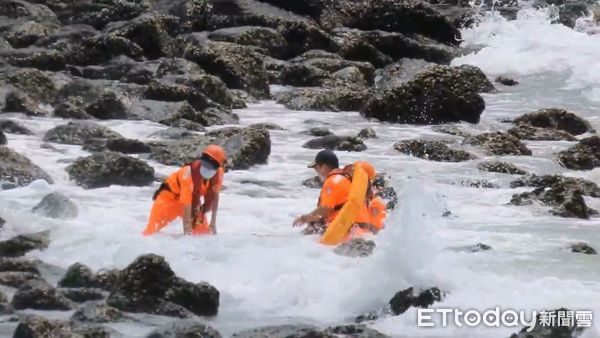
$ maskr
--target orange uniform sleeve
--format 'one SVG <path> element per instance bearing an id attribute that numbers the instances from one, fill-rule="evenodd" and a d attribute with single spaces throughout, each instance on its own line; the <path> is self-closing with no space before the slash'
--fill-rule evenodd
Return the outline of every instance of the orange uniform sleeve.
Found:
<path id="1" fill-rule="evenodd" d="M 323 187 L 321 191 L 320 200 L 319 206 L 331 208 L 334 208 L 346 202 L 349 193 L 351 188 L 351 183 L 348 179 L 343 176 L 339 175 L 333 175 L 328 178 L 324 183 Z"/>
<path id="2" fill-rule="evenodd" d="M 186 166 L 181 168 L 178 174 L 179 178 L 180 186 L 179 202 L 185 206 L 191 206 L 192 202 L 193 182 L 191 174 L 191 170 L 190 166 Z"/>

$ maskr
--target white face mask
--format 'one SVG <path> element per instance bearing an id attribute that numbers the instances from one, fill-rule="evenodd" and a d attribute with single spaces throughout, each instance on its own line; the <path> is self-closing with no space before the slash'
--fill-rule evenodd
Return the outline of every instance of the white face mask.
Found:
<path id="1" fill-rule="evenodd" d="M 210 179 L 216 174 L 217 170 L 218 169 L 210 169 L 203 166 L 201 166 L 200 171 L 201 176 L 206 179 Z"/>

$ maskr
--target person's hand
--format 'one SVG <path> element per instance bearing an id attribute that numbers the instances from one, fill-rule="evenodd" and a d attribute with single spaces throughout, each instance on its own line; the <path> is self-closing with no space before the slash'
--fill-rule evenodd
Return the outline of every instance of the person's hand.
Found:
<path id="1" fill-rule="evenodd" d="M 295 227 L 300 226 L 306 223 L 306 219 L 305 215 L 303 215 L 297 218 L 293 221 L 293 226 Z"/>
<path id="2" fill-rule="evenodd" d="M 184 225 L 184 235 L 191 235 L 193 231 L 193 228 L 189 225 Z"/>

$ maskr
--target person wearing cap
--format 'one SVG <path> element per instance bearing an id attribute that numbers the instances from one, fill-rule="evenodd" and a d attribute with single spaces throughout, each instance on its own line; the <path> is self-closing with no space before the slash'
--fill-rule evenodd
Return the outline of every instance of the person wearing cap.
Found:
<path id="1" fill-rule="evenodd" d="M 319 226 L 323 227 L 334 219 L 346 201 L 350 192 L 351 186 L 351 176 L 345 171 L 339 168 L 339 160 L 333 151 L 329 150 L 321 150 L 316 156 L 313 162 L 308 165 L 308 168 L 313 168 L 317 173 L 323 183 L 317 207 L 312 212 L 297 217 L 293 222 L 293 226 L 300 226 L 309 223 L 309 227 L 303 232 L 308 233 L 314 232 Z"/>
<path id="2" fill-rule="evenodd" d="M 183 218 L 183 230 L 186 235 L 216 234 L 216 216 L 220 192 L 224 174 L 224 166 L 227 157 L 226 152 L 218 145 L 208 145 L 203 151 L 199 160 L 186 164 L 167 178 L 155 193 L 153 199 L 154 200 L 147 225 L 143 233 L 145 237 L 156 233 L 179 217 Z M 211 220 L 208 224 L 206 214 L 211 212 Z"/>

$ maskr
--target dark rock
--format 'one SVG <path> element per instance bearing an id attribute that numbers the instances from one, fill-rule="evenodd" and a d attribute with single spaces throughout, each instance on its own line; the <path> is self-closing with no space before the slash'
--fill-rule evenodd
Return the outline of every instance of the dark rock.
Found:
<path id="1" fill-rule="evenodd" d="M 281 33 L 274 29 L 265 27 L 241 26 L 243 27 L 234 27 L 217 30 L 209 33 L 208 38 L 214 41 L 219 41 L 235 43 L 241 45 L 248 45 L 262 48 L 268 51 L 271 56 L 279 58 L 284 58 L 288 57 L 287 52 L 288 51 L 287 42 Z"/>
<path id="2" fill-rule="evenodd" d="M 161 123 L 171 127 L 174 127 L 168 129 L 180 129 L 189 131 L 193 131 L 202 132 L 206 131 L 206 128 L 200 124 L 186 119 L 178 118 L 180 119 L 173 119 L 162 121 L 161 122 Z"/>
<path id="3" fill-rule="evenodd" d="M 561 130 L 569 133 L 573 135 L 580 135 L 589 132 L 595 132 L 589 122 L 575 114 L 559 108 L 540 109 L 538 111 L 522 115 L 514 120 L 515 124 L 520 125 L 525 124 L 540 128 Z"/>
<path id="4" fill-rule="evenodd" d="M 578 141 L 575 137 L 569 133 L 565 131 L 554 129 L 547 129 L 538 127 L 534 127 L 526 124 L 522 124 L 508 130 L 508 134 L 509 133 L 522 140 L 552 141 L 558 141 L 562 140 L 571 141 Z"/>
<path id="5" fill-rule="evenodd" d="M 54 116 L 69 119 L 92 119 L 93 117 L 87 113 L 83 97 L 77 96 L 70 96 L 64 101 L 57 104 L 54 110 Z"/>
<path id="6" fill-rule="evenodd" d="M 94 117 L 102 120 L 111 119 L 127 119 L 130 115 L 130 113 L 124 102 L 124 98 L 120 97 L 112 91 L 108 91 L 104 93 L 103 92 L 100 98 L 86 108 L 86 113 Z"/>
<path id="7" fill-rule="evenodd" d="M 515 86 L 519 84 L 519 82 L 511 78 L 509 78 L 505 76 L 498 76 L 495 80 L 495 82 L 499 83 L 506 86 Z"/>
<path id="8" fill-rule="evenodd" d="M 271 326 L 253 329 L 233 334 L 232 337 L 237 338 L 299 338 L 303 337 L 326 338 L 333 338 L 333 334 L 326 334 L 322 332 L 316 327 L 308 325 L 280 325 L 278 326 Z"/>
<path id="9" fill-rule="evenodd" d="M 11 149 L 5 146 L 0 146 L 0 187 L 6 189 L 23 186 L 27 185 L 36 180 L 41 179 L 46 180 L 50 185 L 54 183 L 53 179 L 43 170 L 32 162 L 27 158 L 15 152 Z"/>
<path id="10" fill-rule="evenodd" d="M 435 131 L 442 133 L 456 136 L 465 137 L 471 136 L 471 134 L 466 132 L 458 127 L 456 126 L 443 125 L 438 127 L 437 128 L 436 126 Z"/>
<path id="11" fill-rule="evenodd" d="M 3 285 L 15 288 L 19 288 L 23 286 L 26 282 L 44 282 L 42 278 L 40 277 L 38 273 L 26 272 L 0 272 L 0 285 Z"/>
<path id="12" fill-rule="evenodd" d="M 482 243 L 478 243 L 478 244 L 463 247 L 453 248 L 454 251 L 463 252 L 468 252 L 472 253 L 484 251 L 488 251 L 492 249 L 492 247 L 486 244 Z"/>
<path id="13" fill-rule="evenodd" d="M 201 111 L 210 107 L 211 107 L 211 104 L 206 96 L 202 93 L 197 91 L 190 87 L 180 84 L 161 81 L 155 81 L 150 84 L 145 94 L 145 99 L 164 101 L 173 102 L 186 101 L 190 104 L 192 108 Z"/>
<path id="14" fill-rule="evenodd" d="M 374 85 L 375 89 L 381 91 L 390 90 L 399 87 L 408 82 L 419 73 L 435 66 L 436 64 L 419 59 L 412 59 L 404 58 L 395 63 L 387 65 L 383 68 L 376 71 L 376 77 Z"/>
<path id="15" fill-rule="evenodd" d="M 111 270 L 102 270 L 98 271 L 94 279 L 96 286 L 104 290 L 111 291 L 116 288 L 121 274 L 121 271 L 117 269 L 113 269 Z"/>
<path id="16" fill-rule="evenodd" d="M 323 332 L 326 334 L 330 334 L 336 337 L 341 336 L 345 337 L 360 338 L 388 338 L 388 336 L 381 333 L 373 329 L 367 327 L 363 325 L 342 325 L 328 328 Z"/>
<path id="17" fill-rule="evenodd" d="M 345 151 L 365 151 L 367 148 L 363 141 L 357 137 L 345 136 L 330 135 L 310 140 L 303 145 L 304 148 L 315 149 L 325 149 Z"/>
<path id="18" fill-rule="evenodd" d="M 282 131 L 286 129 L 277 124 L 273 123 L 266 122 L 264 123 L 255 123 L 250 125 L 250 127 L 255 128 L 260 128 L 268 130 L 275 130 Z"/>
<path id="19" fill-rule="evenodd" d="M 176 34 L 178 18 L 168 15 L 145 13 L 129 21 L 118 22 L 109 24 L 104 30 L 109 33 L 126 38 L 140 46 L 143 50 L 146 57 L 151 60 L 163 57 L 176 57 L 181 55 L 180 47 L 172 36 Z"/>
<path id="20" fill-rule="evenodd" d="M 322 85 L 324 81 L 329 77 L 329 72 L 328 72 L 317 67 L 304 64 L 301 63 L 297 64 L 270 58 L 265 58 L 265 68 L 269 79 L 269 83 L 276 84 L 302 87 L 305 86 L 309 87 Z"/>
<path id="21" fill-rule="evenodd" d="M 340 54 L 350 60 L 371 62 L 375 67 L 383 67 L 393 62 L 402 58 L 407 58 L 422 59 L 429 62 L 433 62 L 443 64 L 449 64 L 454 56 L 454 52 L 452 48 L 425 37 L 415 35 L 409 36 L 399 33 L 387 32 L 379 30 L 365 31 L 343 28 L 338 28 L 333 32 L 340 40 L 341 49 Z"/>
<path id="22" fill-rule="evenodd" d="M 579 253 L 590 254 L 594 255 L 598 252 L 588 244 L 583 242 L 579 242 L 574 244 L 569 247 L 573 253 Z"/>
<path id="23" fill-rule="evenodd" d="M 55 192 L 47 195 L 43 198 L 41 202 L 32 209 L 32 212 L 40 215 L 52 218 L 73 218 L 77 217 L 78 213 L 77 205 L 72 202 L 68 197 L 60 193 Z"/>
<path id="24" fill-rule="evenodd" d="M 225 83 L 219 77 L 206 73 L 201 68 L 199 73 L 193 75 L 189 74 L 182 76 L 166 76 L 162 79 L 187 86 L 207 96 L 211 100 L 228 108 L 245 108 L 246 106 L 245 102 L 237 97 L 236 97 L 235 93 L 228 89 Z M 190 62 L 190 61 L 183 60 L 183 61 Z"/>
<path id="25" fill-rule="evenodd" d="M 51 34 L 55 27 L 50 25 L 37 22 L 33 21 L 26 21 L 22 23 L 14 26 L 7 32 L 5 37 L 8 42 L 15 48 L 23 48 L 28 47 L 35 43 L 39 39 L 47 36 Z"/>
<path id="26" fill-rule="evenodd" d="M 23 113 L 30 116 L 42 116 L 46 114 L 39 107 L 39 103 L 33 99 L 27 94 L 23 92 L 19 91 L 11 91 L 6 94 L 5 101 L 5 105 L 2 111 L 9 112 L 18 112 Z"/>
<path id="27" fill-rule="evenodd" d="M 493 86 L 479 68 L 473 66 L 465 65 L 458 67 L 435 66 L 418 74 L 412 79 L 403 85 L 373 96 L 360 111 L 366 117 L 389 122 L 419 124 L 434 124 L 463 121 L 477 124 L 485 107 L 485 103 L 479 92 L 488 92 L 493 90 Z"/>
<path id="28" fill-rule="evenodd" d="M 103 138 L 107 139 L 116 138 L 122 138 L 122 136 L 106 127 L 100 125 L 96 123 L 87 121 L 74 121 L 64 125 L 58 126 L 48 131 L 45 135 L 43 139 L 44 142 L 50 142 L 75 145 L 83 145 L 87 139 L 96 138 Z"/>
<path id="29" fill-rule="evenodd" d="M 500 132 L 490 132 L 467 137 L 463 142 L 466 144 L 483 146 L 482 147 L 494 155 L 532 155 L 531 150 L 517 138 L 511 134 Z"/>
<path id="30" fill-rule="evenodd" d="M 8 83 L 28 94 L 36 103 L 36 105 L 42 102 L 50 102 L 52 98 L 56 95 L 57 90 L 54 81 L 43 72 L 36 69 L 27 68 L 16 70 L 8 75 Z"/>
<path id="31" fill-rule="evenodd" d="M 15 259 L 2 259 L 0 262 L 0 272 L 26 272 L 39 275 L 40 273 L 38 269 L 38 265 L 36 261 L 25 260 Z"/>
<path id="32" fill-rule="evenodd" d="M 559 7 L 559 14 L 558 22 L 566 26 L 571 28 L 575 28 L 576 22 L 578 18 L 585 17 L 590 15 L 590 9 L 588 4 L 584 2 L 567 2 Z"/>
<path id="33" fill-rule="evenodd" d="M 546 318 L 557 318 L 562 317 L 567 318 L 567 314 L 575 312 L 564 308 L 552 310 L 545 310 L 546 314 L 542 318 L 542 314 L 538 314 L 535 320 L 536 325 L 532 328 L 524 328 L 517 334 L 512 334 L 509 338 L 574 338 L 579 337 L 586 328 L 578 325 L 578 320 L 572 320 L 570 324 L 565 325 L 564 323 L 557 320 L 551 321 L 551 324 L 542 324 Z"/>
<path id="34" fill-rule="evenodd" d="M 558 185 L 566 187 L 569 190 L 580 190 L 584 195 L 593 197 L 600 198 L 600 188 L 596 183 L 580 178 L 569 177 L 558 175 L 546 175 L 540 176 L 534 174 L 530 175 L 527 175 L 510 183 L 511 188 L 524 187 L 548 188 L 554 185 Z"/>
<path id="35" fill-rule="evenodd" d="M 1 130 L 0 133 L 0 145 L 6 145 L 7 143 L 7 139 L 3 132 Z"/>
<path id="36" fill-rule="evenodd" d="M 315 67 L 327 72 L 331 75 L 342 70 L 347 69 L 345 72 L 346 74 L 350 73 L 351 81 L 347 81 L 348 76 L 343 73 L 339 73 L 338 78 L 345 80 L 343 84 L 349 84 L 356 83 L 357 73 L 354 69 L 358 69 L 363 76 L 359 81 L 364 82 L 369 85 L 373 83 L 375 75 L 375 68 L 369 62 L 351 61 L 342 59 L 330 58 L 312 58 L 314 59 L 303 60 L 301 64 L 311 67 Z M 339 86 L 340 81 L 336 81 L 331 87 Z M 347 71 L 349 67 L 350 72 Z"/>
<path id="37" fill-rule="evenodd" d="M 19 235 L 8 240 L 0 241 L 0 257 L 19 257 L 24 255 L 28 252 L 34 250 L 43 250 L 47 248 L 49 244 L 49 231 L 43 231 L 24 235 Z"/>
<path id="38" fill-rule="evenodd" d="M 404 313 L 411 307 L 415 307 L 426 308 L 437 301 L 441 301 L 443 294 L 437 287 L 419 291 L 419 295 L 415 295 L 415 291 L 411 288 L 396 293 L 389 302 L 392 311 L 394 315 L 399 315 Z"/>
<path id="39" fill-rule="evenodd" d="M 342 26 L 364 30 L 380 30 L 408 34 L 412 34 L 416 33 L 421 34 L 443 43 L 451 45 L 457 45 L 460 38 L 460 32 L 450 21 L 423 2 L 399 2 L 391 0 L 385 0 L 376 2 L 365 2 L 359 3 L 347 2 L 351 7 L 348 8 L 346 19 Z"/>
<path id="40" fill-rule="evenodd" d="M 187 337 L 210 338 L 220 338 L 222 337 L 219 332 L 207 325 L 202 323 L 191 320 L 180 320 L 166 324 L 156 329 L 147 335 L 146 338 L 180 338 Z"/>
<path id="41" fill-rule="evenodd" d="M 150 144 L 152 151 L 151 158 L 165 165 L 178 165 L 192 161 L 200 156 L 201 151 L 206 145 L 214 143 L 221 145 L 226 151 L 228 155 L 227 164 L 226 168 L 233 169 L 248 169 L 253 165 L 266 163 L 270 154 L 271 148 L 270 135 L 267 129 L 251 127 L 247 128 L 239 128 L 231 127 L 213 131 L 203 136 L 198 136 L 188 137 L 181 140 L 162 143 L 154 143 Z"/>
<path id="42" fill-rule="evenodd" d="M 527 192 L 513 195 L 510 203 L 514 205 L 528 205 L 532 204 L 534 200 L 540 200 L 544 205 L 553 206 L 551 213 L 554 215 L 563 217 L 588 219 L 591 216 L 598 214 L 598 212 L 592 209 L 587 206 L 583 197 L 586 193 L 577 187 L 563 181 L 557 181 L 549 186 L 544 186 L 537 188 L 531 192 Z"/>
<path id="43" fill-rule="evenodd" d="M 372 128 L 367 128 L 363 129 L 359 132 L 357 137 L 364 139 L 369 139 L 378 138 L 378 137 L 374 129 Z"/>
<path id="44" fill-rule="evenodd" d="M 0 217 L 0 228 L 2 228 L 6 222 L 3 218 Z"/>
<path id="45" fill-rule="evenodd" d="M 512 175 L 524 175 L 528 173 L 521 169 L 520 169 L 513 164 L 504 162 L 496 161 L 489 161 L 485 162 L 482 162 L 477 165 L 478 170 L 493 172 L 502 173 Z"/>
<path id="46" fill-rule="evenodd" d="M 65 297 L 74 302 L 81 303 L 93 301 L 99 301 L 104 299 L 109 295 L 103 291 L 98 289 L 80 288 L 74 289 L 61 289 L 60 291 Z"/>
<path id="47" fill-rule="evenodd" d="M 182 317 L 189 317 L 189 311 L 199 316 L 211 316 L 217 314 L 219 303 L 219 291 L 206 283 L 194 284 L 186 281 L 176 276 L 164 258 L 153 254 L 148 254 L 139 257 L 121 272 L 116 286 L 107 300 L 107 304 L 124 311 L 137 313 L 142 312 Z"/>
<path id="48" fill-rule="evenodd" d="M 333 135 L 333 131 L 332 133 L 328 128 L 324 127 L 314 127 L 304 132 L 307 134 L 312 136 L 321 137 L 332 135 Z"/>
<path id="49" fill-rule="evenodd" d="M 70 325 L 67 321 L 52 320 L 36 316 L 29 315 L 19 320 L 19 323 L 13 335 L 13 338 L 33 338 L 56 337 L 73 337 Z"/>
<path id="50" fill-rule="evenodd" d="M 581 140 L 575 145 L 564 151 L 559 152 L 558 156 L 558 160 L 561 165 L 567 168 L 575 170 L 591 170 L 600 166 L 600 137 L 596 136 L 592 136 Z"/>
<path id="51" fill-rule="evenodd" d="M 306 21 L 290 21 L 284 20 L 275 27 L 279 33 L 281 33 L 288 43 L 288 49 L 287 58 L 298 55 L 311 50 L 316 50 L 335 51 L 337 48 L 337 44 L 329 34 L 310 22 Z"/>
<path id="52" fill-rule="evenodd" d="M 73 306 L 70 300 L 53 288 L 49 287 L 33 287 L 31 288 L 22 288 L 17 291 L 12 300 L 12 306 L 17 310 L 29 309 L 42 310 L 63 310 L 61 311 L 71 310 Z"/>
<path id="53" fill-rule="evenodd" d="M 494 189 L 498 189 L 499 187 L 498 185 L 494 183 L 487 180 L 477 179 L 468 179 L 466 180 L 461 180 L 453 183 L 451 184 L 456 184 L 469 187 L 472 188 L 479 188 Z"/>
<path id="54" fill-rule="evenodd" d="M 102 34 L 97 36 L 87 37 L 74 44 L 67 44 L 64 48 L 65 57 L 68 64 L 81 66 L 94 65 L 110 61 L 113 57 L 126 56 L 134 60 L 140 61 L 143 57 L 144 51 L 139 45 L 126 38 L 112 34 Z"/>
<path id="55" fill-rule="evenodd" d="M 221 78 L 229 88 L 242 89 L 259 98 L 268 98 L 269 94 L 269 90 L 267 77 L 262 56 L 250 47 L 224 42 L 207 42 L 197 46 L 189 46 L 185 52 L 185 58 L 196 63 L 209 73 Z"/>
<path id="56" fill-rule="evenodd" d="M 0 120 L 0 131 L 7 133 L 23 135 L 33 135 L 33 132 L 32 132 L 28 129 L 19 123 L 11 120 L 6 120 L 2 119 L 4 120 Z"/>
<path id="57" fill-rule="evenodd" d="M 10 65 L 22 68 L 34 68 L 40 70 L 57 72 L 66 68 L 66 61 L 63 53 L 52 50 L 30 50 L 24 51 L 18 50 L 19 52 L 12 56 L 7 58 Z"/>
<path id="58" fill-rule="evenodd" d="M 357 238 L 345 243 L 339 245 L 335 247 L 334 252 L 339 255 L 347 256 L 352 257 L 366 257 L 371 255 L 376 247 L 375 242 L 361 238 Z"/>
<path id="59" fill-rule="evenodd" d="M 88 288 L 95 287 L 96 285 L 93 271 L 88 267 L 84 265 L 79 263 L 75 263 L 68 268 L 66 273 L 63 277 L 58 283 L 59 287 L 70 288 Z"/>
<path id="60" fill-rule="evenodd" d="M 121 153 L 126 154 L 134 154 L 147 153 L 151 152 L 151 148 L 144 143 L 138 140 L 130 139 L 122 139 L 119 138 L 115 139 L 88 139 L 84 145 L 82 149 L 88 151 L 95 152 L 99 152 L 107 150 Z"/>
<path id="61" fill-rule="evenodd" d="M 305 110 L 324 111 L 355 111 L 359 110 L 370 95 L 367 90 L 348 87 L 318 88 L 296 88 L 290 91 L 277 94 L 276 99 L 277 103 L 283 104 L 288 109 L 301 111 Z"/>
<path id="62" fill-rule="evenodd" d="M 463 150 L 455 150 L 450 148 L 444 143 L 440 141 L 418 140 L 404 140 L 406 141 L 401 141 L 394 144 L 394 149 L 405 154 L 428 160 L 442 162 L 460 162 L 475 159 L 475 156 Z"/>
<path id="63" fill-rule="evenodd" d="M 91 303 L 85 305 L 75 312 L 71 318 L 71 321 L 79 324 L 84 323 L 102 323 L 115 322 L 122 321 L 126 316 L 119 310 L 109 306 L 105 304 L 97 303 Z"/>
<path id="64" fill-rule="evenodd" d="M 73 330 L 74 336 L 78 338 L 80 337 L 87 338 L 124 338 L 124 336 L 115 330 L 111 328 L 107 327 L 99 326 L 93 324 L 88 326 L 84 325 L 80 327 L 75 327 Z"/>
<path id="65" fill-rule="evenodd" d="M 323 185 L 323 183 L 320 177 L 316 176 L 311 178 L 310 178 L 303 181 L 302 184 L 303 185 L 309 188 L 316 189 L 321 189 Z"/>
<path id="66" fill-rule="evenodd" d="M 204 316 L 213 316 L 217 314 L 219 303 L 219 291 L 208 283 L 199 283 L 195 284 L 184 280 L 178 277 L 167 291 L 164 296 L 166 300 L 182 306 L 197 315 Z"/>
<path id="67" fill-rule="evenodd" d="M 112 185 L 133 186 L 145 186 L 149 185 L 153 182 L 154 174 L 154 169 L 145 162 L 139 159 L 110 151 L 100 153 L 96 153 L 90 156 L 78 159 L 72 164 L 67 167 L 70 179 L 74 180 L 79 185 L 87 189 L 91 189 L 105 187 Z"/>

